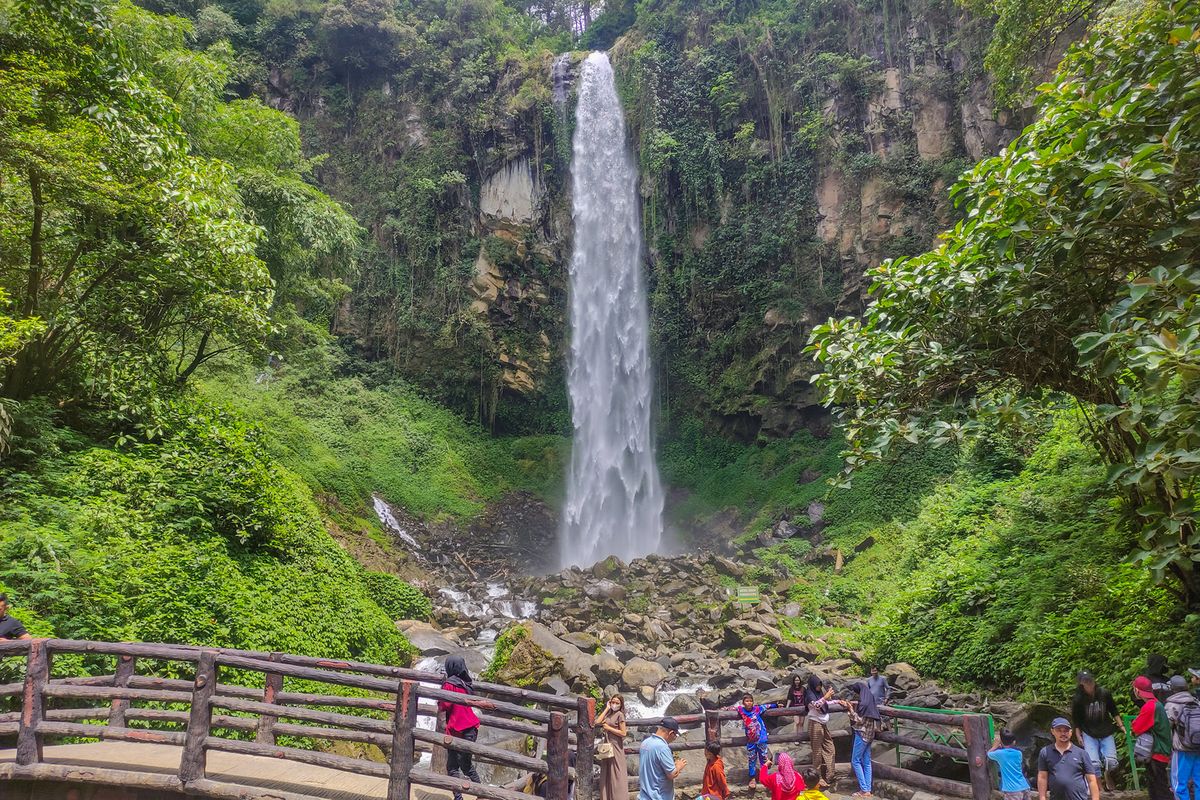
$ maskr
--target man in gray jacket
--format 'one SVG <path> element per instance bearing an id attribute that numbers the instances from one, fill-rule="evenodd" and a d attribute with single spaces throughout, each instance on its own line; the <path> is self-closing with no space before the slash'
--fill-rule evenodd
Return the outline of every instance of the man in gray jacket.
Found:
<path id="1" fill-rule="evenodd" d="M 1189 781 L 1193 786 L 1198 799 L 1200 800 L 1200 701 L 1189 689 L 1187 681 L 1181 676 L 1173 676 L 1170 683 L 1171 693 L 1166 702 L 1166 712 L 1172 728 L 1172 740 L 1175 762 L 1173 766 L 1173 789 L 1176 800 L 1190 800 Z M 1200 669 L 1193 673 L 1193 683 L 1200 683 Z"/>

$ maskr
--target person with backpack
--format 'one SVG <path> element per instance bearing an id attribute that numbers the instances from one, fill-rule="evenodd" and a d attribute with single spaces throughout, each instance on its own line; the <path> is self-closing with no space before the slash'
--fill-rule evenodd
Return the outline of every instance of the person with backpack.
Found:
<path id="1" fill-rule="evenodd" d="M 1149 800 L 1171 800 L 1172 794 L 1169 771 L 1172 748 L 1170 724 L 1165 709 L 1165 704 L 1159 701 L 1155 693 L 1152 679 L 1146 676 L 1140 676 L 1133 681 L 1134 695 L 1144 702 L 1139 713 L 1132 723 L 1131 728 L 1136 739 L 1134 750 L 1135 759 L 1145 768 Z"/>
<path id="2" fill-rule="evenodd" d="M 1189 800 L 1189 782 L 1193 782 L 1200 793 L 1200 700 L 1190 691 L 1186 680 L 1181 676 L 1174 676 L 1171 680 L 1172 693 L 1166 703 L 1166 713 L 1172 729 L 1172 742 L 1175 760 L 1172 771 L 1174 796 L 1176 800 Z M 1198 670 L 1193 672 L 1193 676 L 1200 677 Z"/>
<path id="3" fill-rule="evenodd" d="M 1119 769 L 1115 736 L 1115 732 L 1118 728 L 1125 734 L 1125 724 L 1120 715 L 1111 692 L 1097 685 L 1093 676 L 1088 671 L 1080 671 L 1077 677 L 1078 686 L 1072 704 L 1072 716 L 1078 742 L 1087 752 L 1093 763 L 1102 770 L 1105 786 L 1109 790 L 1115 789 L 1115 775 Z"/>
<path id="4" fill-rule="evenodd" d="M 1011 730 L 1005 728 L 997 732 L 993 745 L 987 754 L 988 759 L 998 764 L 1000 778 L 1000 790 L 1004 800 L 1030 800 L 1030 785 L 1023 771 L 1023 753 L 1016 745 L 1016 736 Z"/>

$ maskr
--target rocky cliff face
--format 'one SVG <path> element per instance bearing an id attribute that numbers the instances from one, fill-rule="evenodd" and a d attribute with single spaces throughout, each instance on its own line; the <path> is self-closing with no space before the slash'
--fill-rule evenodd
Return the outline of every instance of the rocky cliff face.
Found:
<path id="1" fill-rule="evenodd" d="M 865 271 L 885 258 L 923 251 L 954 218 L 945 190 L 960 170 L 1001 147 L 1017 131 L 1018 119 L 994 108 L 980 63 L 988 27 L 945 0 L 907 0 L 870 9 L 847 2 L 790 6 L 783 12 L 717 10 L 669 1 L 644 10 L 612 50 L 640 163 L 660 388 L 669 432 L 672 415 L 705 415 L 735 436 L 786 435 L 803 426 L 823 431 L 826 418 L 809 383 L 813 362 L 802 352 L 812 327 L 832 314 L 855 313 L 862 305 Z M 323 184 L 350 202 L 371 233 L 373 251 L 334 328 L 365 356 L 380 360 L 501 431 L 567 430 L 563 374 L 567 261 L 570 249 L 569 159 L 572 133 L 571 86 L 579 54 L 561 60 L 544 51 L 517 61 L 499 54 L 482 66 L 469 38 L 445 44 L 451 68 L 443 87 L 413 65 L 351 71 L 337 91 L 320 86 L 321 70 L 313 64 L 271 73 L 272 99 L 300 115 L 309 145 L 332 156 L 318 171 Z"/>

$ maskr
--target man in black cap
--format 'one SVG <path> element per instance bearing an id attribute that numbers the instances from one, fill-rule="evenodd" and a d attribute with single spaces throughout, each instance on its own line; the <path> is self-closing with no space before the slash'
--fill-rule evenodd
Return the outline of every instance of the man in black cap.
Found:
<path id="1" fill-rule="evenodd" d="M 680 726 L 676 719 L 669 716 L 663 718 L 654 735 L 647 737 L 641 744 L 639 750 L 639 797 L 643 800 L 674 800 L 674 781 L 686 765 L 686 760 L 676 760 L 670 749 L 670 744 L 679 736 Z"/>
<path id="2" fill-rule="evenodd" d="M 8 615 L 8 597 L 6 593 L 0 593 L 0 639 L 9 640 L 26 640 L 32 638 L 21 621 Z"/>
<path id="3" fill-rule="evenodd" d="M 1078 741 L 1096 766 L 1102 770 L 1107 789 L 1115 789 L 1113 778 L 1119 767 L 1114 733 L 1119 728 L 1125 734 L 1125 725 L 1111 692 L 1097 685 L 1093 676 L 1088 671 L 1080 671 L 1077 677 L 1078 684 L 1072 705 L 1072 715 Z"/>
<path id="4" fill-rule="evenodd" d="M 1085 800 L 1100 800 L 1100 790 L 1097 778 L 1097 769 L 1084 749 L 1071 745 L 1072 729 L 1070 722 L 1060 716 L 1052 721 L 1051 726 L 1054 742 L 1046 746 L 1039 752 L 1037 782 L 1039 800 Z"/>

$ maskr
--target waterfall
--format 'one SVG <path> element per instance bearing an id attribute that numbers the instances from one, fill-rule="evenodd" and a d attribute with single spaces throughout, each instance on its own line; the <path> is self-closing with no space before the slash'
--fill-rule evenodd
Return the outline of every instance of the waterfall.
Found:
<path id="1" fill-rule="evenodd" d="M 574 436 L 561 538 L 563 565 L 588 565 L 613 554 L 627 561 L 657 551 L 661 541 L 663 494 L 655 461 L 651 425 L 652 382 L 648 346 L 648 314 L 645 284 L 641 272 L 641 240 L 636 163 L 625 139 L 625 125 L 608 56 L 596 51 L 584 61 L 579 84 L 572 164 L 574 245 L 569 272 L 571 342 L 568 381 Z"/>

